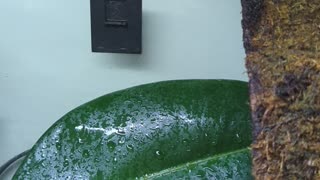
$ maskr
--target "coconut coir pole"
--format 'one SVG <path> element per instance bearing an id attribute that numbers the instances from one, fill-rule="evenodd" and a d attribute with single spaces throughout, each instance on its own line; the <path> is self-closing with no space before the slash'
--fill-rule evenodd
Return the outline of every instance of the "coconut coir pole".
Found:
<path id="1" fill-rule="evenodd" d="M 320 0 L 242 0 L 243 14 L 242 24 L 243 28 L 244 44 L 246 51 L 246 64 L 249 78 L 254 140 L 252 147 L 253 155 L 253 174 L 256 179 L 320 179 Z"/>

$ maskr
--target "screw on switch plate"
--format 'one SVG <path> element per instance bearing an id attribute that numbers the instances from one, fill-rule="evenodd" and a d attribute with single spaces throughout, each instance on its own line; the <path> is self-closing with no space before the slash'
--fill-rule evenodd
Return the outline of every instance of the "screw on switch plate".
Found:
<path id="1" fill-rule="evenodd" d="M 123 53 L 131 53 L 140 54 L 142 50 L 142 0 L 91 0 L 91 26 L 92 48 L 92 52 L 100 52 Z"/>

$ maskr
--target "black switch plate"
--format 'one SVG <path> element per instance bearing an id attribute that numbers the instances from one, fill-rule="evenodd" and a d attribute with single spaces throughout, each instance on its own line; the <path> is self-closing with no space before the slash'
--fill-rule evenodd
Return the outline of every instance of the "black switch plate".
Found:
<path id="1" fill-rule="evenodd" d="M 91 0 L 91 32 L 92 48 L 92 52 L 99 52 L 122 53 L 127 53 L 140 54 L 142 50 L 142 0 Z"/>

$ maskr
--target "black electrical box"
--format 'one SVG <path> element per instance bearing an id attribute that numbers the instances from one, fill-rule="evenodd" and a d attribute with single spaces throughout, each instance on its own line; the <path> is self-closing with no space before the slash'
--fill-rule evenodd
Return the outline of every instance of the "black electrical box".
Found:
<path id="1" fill-rule="evenodd" d="M 91 32 L 92 48 L 92 52 L 99 52 L 122 53 L 127 53 L 140 54 L 142 51 L 142 0 L 91 0 Z"/>

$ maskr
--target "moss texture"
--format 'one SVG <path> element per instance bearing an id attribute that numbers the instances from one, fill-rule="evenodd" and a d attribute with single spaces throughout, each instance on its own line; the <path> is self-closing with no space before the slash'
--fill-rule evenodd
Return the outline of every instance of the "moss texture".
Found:
<path id="1" fill-rule="evenodd" d="M 250 94 L 253 123 L 254 127 L 253 157 L 253 174 L 256 179 L 320 179 L 320 0 L 242 0 L 243 12 L 244 45 L 247 53 L 246 64 L 250 81 Z"/>

